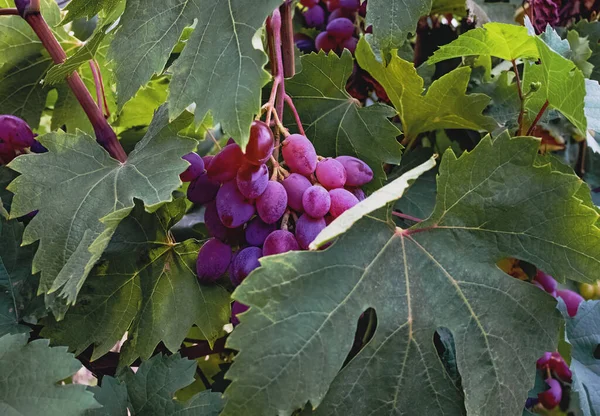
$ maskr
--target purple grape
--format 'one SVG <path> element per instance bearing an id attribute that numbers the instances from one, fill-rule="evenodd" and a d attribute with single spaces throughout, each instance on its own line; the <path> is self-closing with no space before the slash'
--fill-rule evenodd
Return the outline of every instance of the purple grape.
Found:
<path id="1" fill-rule="evenodd" d="M 285 188 L 279 182 L 273 181 L 268 181 L 267 187 L 263 194 L 256 200 L 256 209 L 260 218 L 267 224 L 272 224 L 278 221 L 283 215 L 287 207 L 288 199 Z"/>
<path id="2" fill-rule="evenodd" d="M 207 229 L 211 237 L 215 237 L 224 242 L 227 238 L 229 229 L 223 225 L 219 217 L 217 210 L 215 201 L 210 201 L 206 206 L 204 217 L 204 222 Z"/>
<path id="3" fill-rule="evenodd" d="M 343 18 L 341 17 L 348 18 L 352 18 L 352 12 L 345 9 L 339 8 L 330 13 L 328 17 L 328 23 L 338 18 Z"/>
<path id="4" fill-rule="evenodd" d="M 15 116 L 9 115 L 0 115 L 0 143 L 5 143 L 11 146 L 15 150 L 22 150 L 32 146 L 35 141 L 35 136 L 27 123 L 23 120 Z"/>
<path id="5" fill-rule="evenodd" d="M 274 137 L 272 131 L 264 121 L 256 120 L 252 122 L 250 132 L 249 141 L 246 147 L 245 159 L 250 163 L 254 165 L 262 165 L 270 158 L 274 148 Z"/>
<path id="6" fill-rule="evenodd" d="M 215 181 L 210 179 L 206 173 L 203 173 L 197 178 L 192 181 L 189 186 L 187 190 L 187 198 L 192 202 L 196 204 L 204 204 L 210 201 L 214 200 L 220 187 L 219 183 Z"/>
<path id="7" fill-rule="evenodd" d="M 346 182 L 346 172 L 344 166 L 337 160 L 331 158 L 327 158 L 318 162 L 316 169 L 316 176 L 321 185 L 323 185 L 327 190 L 338 188 L 342 188 Z"/>
<path id="8" fill-rule="evenodd" d="M 249 222 L 246 228 L 245 233 L 245 237 L 248 244 L 258 247 L 262 246 L 267 236 L 276 230 L 276 224 L 266 224 L 257 216 Z"/>
<path id="9" fill-rule="evenodd" d="M 206 283 L 214 282 L 227 271 L 230 263 L 232 254 L 231 247 L 215 238 L 211 238 L 202 247 L 199 252 L 197 262 L 197 270 L 198 278 L 201 282 Z"/>
<path id="10" fill-rule="evenodd" d="M 346 186 L 362 186 L 369 182 L 373 179 L 373 172 L 367 164 L 358 158 L 350 156 L 340 156 L 335 159 L 345 167 L 347 177 L 346 182 Z"/>
<path id="11" fill-rule="evenodd" d="M 247 247 L 240 251 L 236 256 L 232 263 L 231 272 L 231 280 L 234 286 L 238 286 L 252 271 L 260 266 L 259 260 L 262 256 L 262 250 L 257 247 Z"/>
<path id="12" fill-rule="evenodd" d="M 190 165 L 184 172 L 180 174 L 181 181 L 186 182 L 190 182 L 199 177 L 204 171 L 205 167 L 203 159 L 195 152 L 191 152 L 183 156 L 182 158 L 190 163 Z"/>
<path id="13" fill-rule="evenodd" d="M 269 172 L 267 166 L 265 165 L 256 166 L 246 162 L 238 171 L 236 178 L 236 181 L 238 189 L 243 196 L 249 199 L 256 199 L 266 190 L 269 179 Z"/>
<path id="14" fill-rule="evenodd" d="M 283 141 L 282 148 L 283 157 L 286 163 L 292 172 L 304 175 L 309 175 L 314 172 L 317 164 L 317 155 L 314 147 L 307 137 L 299 134 L 292 134 Z"/>
<path id="15" fill-rule="evenodd" d="M 549 363 L 552 356 L 552 353 L 550 352 L 545 352 L 536 362 L 536 367 L 539 369 L 544 369 Z"/>
<path id="16" fill-rule="evenodd" d="M 326 228 L 326 223 L 324 218 L 320 218 L 316 219 L 311 217 L 306 214 L 302 214 L 296 223 L 295 236 L 297 241 L 299 245 L 302 249 L 307 250 L 310 244 L 317 236 L 322 230 Z"/>
<path id="17" fill-rule="evenodd" d="M 297 240 L 291 232 L 284 230 L 276 230 L 267 237 L 264 243 L 263 248 L 263 256 L 267 256 L 272 255 L 285 253 L 291 251 L 300 250 Z"/>
<path id="18" fill-rule="evenodd" d="M 565 289 L 566 290 L 556 290 L 557 296 L 562 298 L 566 305 L 568 314 L 570 317 L 574 317 L 577 313 L 580 303 L 584 301 L 583 297 L 577 293 L 573 291 Z"/>
<path id="19" fill-rule="evenodd" d="M 328 52 L 336 49 L 338 45 L 337 39 L 325 31 L 320 33 L 315 40 L 315 46 L 317 50 L 322 50 Z"/>
<path id="20" fill-rule="evenodd" d="M 350 38 L 353 34 L 355 30 L 354 23 L 350 19 L 343 17 L 331 20 L 327 25 L 326 30 L 328 34 L 334 37 L 339 40 L 344 40 Z"/>
<path id="21" fill-rule="evenodd" d="M 315 185 L 307 189 L 304 193 L 302 200 L 304 211 L 313 218 L 323 218 L 328 212 L 331 205 L 331 199 L 327 190 L 320 186 Z"/>
<path id="22" fill-rule="evenodd" d="M 367 198 L 364 192 L 361 188 L 355 187 L 347 187 L 346 189 L 354 195 L 359 201 L 362 201 Z"/>
<path id="23" fill-rule="evenodd" d="M 237 326 L 240 322 L 237 316 L 247 311 L 249 308 L 248 306 L 236 301 L 235 300 L 232 304 L 231 323 L 235 326 Z"/>
<path id="24" fill-rule="evenodd" d="M 344 189 L 339 188 L 328 191 L 331 199 L 330 213 L 334 219 L 335 218 L 339 217 L 342 213 L 356 205 L 359 201 L 353 194 L 348 191 Z"/>
<path id="25" fill-rule="evenodd" d="M 358 42 L 358 39 L 354 37 L 350 37 L 342 42 L 340 45 L 342 49 L 347 49 L 353 54 L 355 53 Z"/>
<path id="26" fill-rule="evenodd" d="M 545 381 L 550 388 L 543 392 L 538 394 L 539 401 L 546 409 L 550 410 L 554 408 L 560 404 L 562 397 L 562 387 L 559 381 L 548 377 Z"/>
<path id="27" fill-rule="evenodd" d="M 339 6 L 344 9 L 352 11 L 357 11 L 360 7 L 360 0 L 339 0 Z"/>
<path id="28" fill-rule="evenodd" d="M 547 274 L 540 270 L 538 270 L 535 277 L 535 281 L 539 282 L 545 291 L 549 293 L 554 295 L 557 287 L 557 283 L 555 279 L 551 276 Z"/>
<path id="29" fill-rule="evenodd" d="M 309 8 L 318 5 L 320 0 L 300 0 L 300 4 L 304 6 Z"/>
<path id="30" fill-rule="evenodd" d="M 42 145 L 39 141 L 35 140 L 30 149 L 33 153 L 35 153 L 39 154 L 48 152 L 48 149 Z"/>
<path id="31" fill-rule="evenodd" d="M 322 26 L 325 22 L 325 11 L 320 6 L 316 5 L 316 6 L 310 8 L 303 13 L 307 27 L 312 28 L 318 27 Z"/>
<path id="32" fill-rule="evenodd" d="M 302 34 L 295 34 L 294 37 L 294 41 L 296 46 L 302 53 L 307 54 L 311 53 L 316 51 L 315 46 L 314 40 L 307 36 Z"/>
<path id="33" fill-rule="evenodd" d="M 220 220 L 227 228 L 236 228 L 241 226 L 252 218 L 255 212 L 255 207 L 253 203 L 242 195 L 237 188 L 235 181 L 228 181 L 219 190 L 216 197 L 216 205 Z"/>
<path id="34" fill-rule="evenodd" d="M 288 199 L 288 205 L 293 209 L 298 212 L 303 212 L 303 204 L 302 200 L 304 192 L 311 187 L 311 182 L 305 177 L 301 175 L 296 173 L 292 173 L 283 181 L 283 185 L 287 193 Z"/>
<path id="35" fill-rule="evenodd" d="M 210 178 L 221 183 L 227 182 L 235 178 L 238 171 L 244 160 L 244 156 L 239 145 L 233 143 L 226 146 L 215 156 L 207 167 L 207 172 Z"/>

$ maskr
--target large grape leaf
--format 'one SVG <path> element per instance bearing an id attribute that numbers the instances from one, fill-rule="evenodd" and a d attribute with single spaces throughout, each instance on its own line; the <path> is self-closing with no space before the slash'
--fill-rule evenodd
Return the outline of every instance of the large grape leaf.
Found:
<path id="1" fill-rule="evenodd" d="M 511 278 L 496 268 L 496 262 L 503 257 L 516 257 L 535 264 L 562 280 L 567 277 L 589 282 L 596 278 L 600 259 L 600 230 L 595 226 L 598 216 L 593 207 L 576 197 L 584 184 L 578 177 L 553 170 L 549 164 L 535 164 L 540 141 L 532 138 L 510 138 L 507 132 L 496 139 L 484 138 L 474 150 L 457 158 L 450 149 L 444 154 L 437 183 L 437 206 L 429 219 L 405 231 L 390 223 L 366 216 L 325 251 L 291 253 L 262 259 L 262 265 L 232 295 L 251 309 L 240 317 L 241 323 L 228 339 L 227 346 L 240 351 L 226 376 L 233 381 L 224 394 L 228 400 L 223 415 L 237 415 L 241 410 L 256 415 L 289 414 L 309 401 L 320 415 L 400 414 L 409 410 L 415 414 L 460 414 L 519 415 L 534 378 L 535 362 L 542 352 L 556 349 L 560 319 L 554 299 L 528 283 Z M 463 390 L 456 386 L 437 354 L 432 338 L 439 327 L 452 333 Z M 372 340 L 343 370 L 342 365 L 352 345 L 359 316 L 370 307 L 377 312 L 377 327 Z"/>
<path id="2" fill-rule="evenodd" d="M 134 206 L 133 198 L 141 199 L 151 211 L 172 198 L 171 194 L 181 183 L 178 176 L 188 165 L 181 157 L 196 147 L 196 141 L 177 136 L 177 132 L 189 124 L 189 118 L 182 118 L 169 125 L 166 108 L 158 111 L 144 139 L 138 144 L 125 163 L 115 160 L 91 137 L 81 132 L 76 135 L 52 133 L 39 138 L 42 144 L 49 149 L 49 153 L 24 155 L 15 159 L 9 166 L 22 174 L 9 185 L 9 190 L 15 193 L 11 211 L 12 218 L 19 217 L 35 210 L 40 210 L 24 231 L 23 244 L 27 245 L 39 240 L 40 244 L 33 261 L 33 273 L 41 272 L 39 293 L 59 293 L 68 305 L 73 303 L 87 275 L 106 247 L 120 220 L 127 216 Z"/>
<path id="3" fill-rule="evenodd" d="M 359 65 L 370 73 L 384 88 L 399 114 L 405 136 L 411 140 L 415 138 L 420 133 L 437 129 L 452 128 L 459 128 L 492 130 L 498 125 L 493 119 L 482 114 L 489 102 L 489 97 L 483 94 L 465 94 L 471 73 L 471 69 L 467 67 L 457 69 L 434 81 L 423 96 L 423 80 L 417 73 L 413 64 L 394 55 L 387 66 L 378 61 L 369 45 L 365 40 L 361 38 L 356 51 L 356 55 Z"/>
<path id="4" fill-rule="evenodd" d="M 600 21 L 590 22 L 586 20 L 580 20 L 574 27 L 581 37 L 586 37 L 589 42 L 589 46 L 592 51 L 592 55 L 590 56 L 589 61 L 594 67 L 590 78 L 595 80 L 600 81 Z"/>
<path id="5" fill-rule="evenodd" d="M 174 398 L 176 392 L 194 382 L 196 362 L 176 355 L 169 356 L 157 355 L 142 363 L 136 373 L 128 369 L 121 378 L 121 383 L 112 377 L 104 377 L 101 388 L 94 388 L 95 394 L 100 403 L 106 406 L 110 406 L 111 413 L 107 413 L 100 409 L 89 413 L 90 416 L 94 415 L 126 416 L 129 412 L 133 415 L 156 416 L 217 416 L 222 409 L 223 401 L 220 394 L 206 390 L 195 395 L 186 402 L 179 401 Z"/>
<path id="6" fill-rule="evenodd" d="M 53 344 L 67 345 L 78 355 L 94 344 L 93 360 L 105 354 L 128 332 L 128 338 L 121 351 L 121 364 L 129 364 L 140 356 L 145 359 L 149 358 L 160 341 L 174 353 L 178 350 L 192 325 L 197 325 L 205 339 L 212 341 L 223 335 L 223 326 L 229 322 L 230 312 L 229 293 L 219 285 L 200 285 L 195 272 L 197 255 L 201 244 L 193 239 L 179 244 L 174 241 L 169 232 L 172 226 L 182 218 L 186 210 L 185 200 L 177 199 L 151 214 L 145 212 L 142 205 L 138 204 L 130 216 L 121 222 L 97 267 L 92 272 L 82 290 L 77 304 L 68 311 L 63 320 L 48 322 L 42 333 L 44 337 L 50 338 Z"/>
<path id="7" fill-rule="evenodd" d="M 506 60 L 515 60 L 521 58 L 538 58 L 539 54 L 534 37 L 528 35 L 527 28 L 520 26 L 502 23 L 487 23 L 482 27 L 467 31 L 452 42 L 439 48 L 428 61 L 430 65 L 445 60 L 460 57 L 475 55 L 493 56 Z"/>
<path id="8" fill-rule="evenodd" d="M 231 136 L 243 147 L 247 144 L 251 122 L 261 107 L 261 89 L 270 78 L 263 67 L 266 62 L 266 56 L 263 51 L 255 48 L 251 40 L 270 13 L 280 4 L 282 0 L 263 0 L 252 2 L 251 8 L 246 0 L 193 0 L 182 2 L 178 0 L 129 0 L 111 49 L 115 64 L 119 107 L 123 106 L 155 73 L 161 73 L 166 65 L 171 51 L 177 42 L 184 28 L 195 23 L 195 28 L 181 54 L 172 67 L 173 77 L 170 87 L 168 104 L 171 116 L 177 116 L 191 103 L 196 103 L 195 114 L 199 123 L 210 110 L 215 120 L 221 123 L 225 132 Z"/>
<path id="9" fill-rule="evenodd" d="M 573 373 L 573 388 L 578 394 L 580 407 L 584 415 L 596 416 L 600 408 L 600 362 L 598 361 L 600 353 L 600 301 L 589 301 L 581 304 L 575 317 L 565 316 L 567 339 L 572 346 L 571 363 L 571 369 Z"/>
<path id="10" fill-rule="evenodd" d="M 79 415 L 86 411 L 100 406 L 91 393 L 85 390 L 85 386 L 73 384 L 67 385 L 60 385 L 61 381 L 71 376 L 81 368 L 81 364 L 63 347 L 49 348 L 47 340 L 37 340 L 27 343 L 28 336 L 24 334 L 3 336 L 0 340 L 0 413 L 4 416 L 39 415 L 52 416 Z"/>
<path id="11" fill-rule="evenodd" d="M 293 99 L 301 118 L 306 135 L 314 144 L 318 154 L 325 156 L 350 155 L 358 157 L 368 163 L 375 173 L 375 179 L 370 185 L 371 190 L 379 188 L 385 179 L 382 163 L 400 164 L 402 148 L 395 139 L 401 132 L 387 119 L 395 114 L 392 108 L 382 104 L 376 104 L 365 108 L 347 93 L 345 86 L 353 68 L 353 60 L 350 53 L 346 51 L 339 57 L 333 53 L 327 55 L 323 52 L 302 56 L 301 61 L 303 70 L 286 82 L 286 91 Z M 290 128 L 294 129 L 291 114 L 286 117 Z"/>

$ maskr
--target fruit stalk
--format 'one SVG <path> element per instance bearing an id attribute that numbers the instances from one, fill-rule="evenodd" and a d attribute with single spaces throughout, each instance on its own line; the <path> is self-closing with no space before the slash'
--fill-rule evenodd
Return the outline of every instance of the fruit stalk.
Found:
<path id="1" fill-rule="evenodd" d="M 97 105 L 82 80 L 78 73 L 75 71 L 66 78 L 68 84 L 87 116 L 93 126 L 97 141 L 107 150 L 112 157 L 124 163 L 127 159 L 127 155 L 117 138 L 115 133 L 105 118 L 102 111 Z M 21 14 L 34 31 L 53 60 L 55 64 L 60 64 L 64 62 L 67 57 L 65 52 L 52 32 L 47 23 L 39 12 L 31 11 L 34 2 L 31 2 L 29 6 L 25 8 Z"/>

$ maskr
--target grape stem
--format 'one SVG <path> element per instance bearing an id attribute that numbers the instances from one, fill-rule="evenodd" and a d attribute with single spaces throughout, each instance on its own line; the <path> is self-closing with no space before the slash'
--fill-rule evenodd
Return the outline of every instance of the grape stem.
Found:
<path id="1" fill-rule="evenodd" d="M 544 104 L 540 110 L 537 115 L 527 132 L 527 136 L 531 136 L 535 128 L 545 112 L 549 105 L 549 101 L 547 99 Z"/>
<path id="2" fill-rule="evenodd" d="M 285 94 L 284 98 L 285 102 L 293 113 L 299 132 L 303 135 L 306 136 L 302 123 L 296 108 L 291 97 L 289 95 Z"/>
<path id="3" fill-rule="evenodd" d="M 513 59 L 510 61 L 512 62 L 513 70 L 515 74 L 515 77 L 520 104 L 520 111 L 518 117 L 519 134 L 521 132 L 523 127 L 522 125 L 525 109 L 525 97 L 523 93 L 522 84 L 516 61 Z"/>
<path id="4" fill-rule="evenodd" d="M 284 72 L 282 53 L 281 29 L 282 21 L 279 8 L 275 8 L 271 16 L 267 21 L 267 30 L 269 37 L 269 44 L 272 49 L 270 52 L 273 77 L 274 77 L 272 89 L 269 100 L 267 104 L 268 111 L 266 121 L 267 125 L 271 125 L 270 124 L 272 114 L 280 131 L 282 131 L 283 125 L 282 123 L 283 115 L 285 91 Z M 276 131 L 275 139 L 274 156 L 276 160 L 279 156 L 279 146 L 280 138 Z"/>
<path id="5" fill-rule="evenodd" d="M 104 116 L 103 112 L 96 103 L 78 73 L 75 71 L 66 78 L 68 84 L 87 116 L 94 129 L 97 141 L 105 148 L 112 157 L 122 162 L 127 161 L 127 156 L 116 135 Z M 33 12 L 28 10 L 33 10 L 32 5 L 35 6 L 35 2 L 32 1 L 23 17 L 36 34 L 47 51 L 55 64 L 61 64 L 67 59 L 67 55 L 39 11 Z"/>
<path id="6" fill-rule="evenodd" d="M 0 8 L 0 16 L 6 16 L 17 15 L 18 17 L 19 13 L 18 10 L 15 8 Z"/>
<path id="7" fill-rule="evenodd" d="M 103 82 L 101 71 L 99 66 L 96 60 L 92 59 L 89 63 L 93 76 L 96 89 L 97 100 L 97 104 L 99 108 L 103 109 L 105 118 L 110 118 L 110 111 L 108 107 Z"/>
<path id="8" fill-rule="evenodd" d="M 393 215 L 397 217 L 415 222 L 420 223 L 418 222 L 422 222 L 422 219 L 405 214 L 393 211 L 392 214 Z"/>

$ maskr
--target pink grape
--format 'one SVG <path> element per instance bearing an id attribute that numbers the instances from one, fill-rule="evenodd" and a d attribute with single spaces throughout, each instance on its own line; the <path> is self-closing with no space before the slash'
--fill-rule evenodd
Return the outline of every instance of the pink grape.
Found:
<path id="1" fill-rule="evenodd" d="M 316 6 L 311 7 L 303 13 L 307 27 L 312 28 L 318 27 L 322 26 L 325 22 L 325 12 L 320 6 L 316 5 Z"/>
<path id="2" fill-rule="evenodd" d="M 204 204 L 210 201 L 214 200 L 220 187 L 219 183 L 209 178 L 207 174 L 203 173 L 197 178 L 192 181 L 187 190 L 187 198 L 192 202 L 196 204 Z"/>
<path id="3" fill-rule="evenodd" d="M 321 185 L 328 189 L 342 188 L 346 182 L 346 172 L 344 166 L 337 160 L 331 158 L 327 158 L 318 162 L 316 169 L 316 176 Z"/>
<path id="4" fill-rule="evenodd" d="M 345 167 L 347 177 L 346 184 L 348 186 L 361 186 L 366 184 L 373 179 L 373 172 L 369 166 L 366 163 L 359 159 L 351 156 L 339 156 L 335 159 Z"/>
<path id="5" fill-rule="evenodd" d="M 331 199 L 327 190 L 320 186 L 315 185 L 307 189 L 304 193 L 302 200 L 304 211 L 310 216 L 314 218 L 322 218 L 328 213 L 331 205 Z"/>
<path id="6" fill-rule="evenodd" d="M 296 239 L 292 233 L 288 231 L 284 230 L 276 230 L 267 237 L 264 243 L 263 248 L 263 256 L 267 256 L 272 255 L 285 253 L 291 251 L 299 250 L 300 248 Z"/>
<path id="7" fill-rule="evenodd" d="M 250 132 L 249 141 L 246 147 L 245 159 L 250 163 L 256 165 L 263 165 L 270 157 L 274 148 L 274 139 L 272 131 L 267 125 L 267 124 L 259 120 L 252 121 Z"/>
<path id="8" fill-rule="evenodd" d="M 320 218 L 316 219 L 311 217 L 306 214 L 302 214 L 296 223 L 296 227 L 295 232 L 296 239 L 299 245 L 302 249 L 307 250 L 310 244 L 325 227 L 326 229 L 326 223 L 324 218 Z"/>
<path id="9" fill-rule="evenodd" d="M 206 227 L 208 231 L 211 236 L 217 238 L 222 241 L 225 241 L 227 238 L 229 229 L 223 225 L 219 217 L 217 210 L 215 201 L 210 201 L 206 206 L 204 214 L 204 222 Z"/>
<path id="10" fill-rule="evenodd" d="M 566 290 L 556 290 L 557 295 L 562 298 L 566 305 L 568 314 L 570 317 L 574 317 L 577 313 L 580 303 L 584 301 L 583 297 L 577 293 L 573 291 L 565 289 Z"/>
<path id="11" fill-rule="evenodd" d="M 329 193 L 331 200 L 330 214 L 335 218 L 339 217 L 342 213 L 356 205 L 359 201 L 353 194 L 348 191 L 344 189 L 338 188 L 340 189 L 334 189 L 329 191 Z"/>
<path id="12" fill-rule="evenodd" d="M 307 137 L 299 134 L 292 134 L 283 141 L 282 148 L 283 157 L 286 163 L 292 172 L 298 173 L 304 175 L 309 175 L 314 172 L 317 164 L 317 155 L 314 147 Z"/>
<path id="13" fill-rule="evenodd" d="M 239 324 L 240 322 L 237 316 L 247 311 L 249 308 L 248 306 L 236 301 L 235 300 L 232 304 L 231 323 L 235 326 Z"/>
<path id="14" fill-rule="evenodd" d="M 206 283 L 214 282 L 225 273 L 230 263 L 232 254 L 231 247 L 228 245 L 215 238 L 211 238 L 202 247 L 199 252 L 197 262 L 197 270 L 198 278 L 201 282 Z"/>
<path id="15" fill-rule="evenodd" d="M 350 37 L 342 42 L 340 45 L 342 49 L 347 49 L 353 54 L 355 53 L 358 42 L 358 39 L 354 37 Z"/>
<path id="16" fill-rule="evenodd" d="M 238 189 L 243 196 L 249 199 L 256 199 L 266 190 L 269 179 L 269 172 L 267 166 L 265 165 L 256 166 L 249 163 L 245 163 L 239 169 L 236 177 L 236 181 Z"/>
<path id="17" fill-rule="evenodd" d="M 540 402 L 545 408 L 550 410 L 554 408 L 559 405 L 562 399 L 562 387 L 559 381 L 548 377 L 545 381 L 550 388 L 543 392 L 538 394 L 538 398 Z"/>
<path id="18" fill-rule="evenodd" d="M 239 145 L 232 143 L 224 147 L 212 160 L 207 168 L 207 172 L 210 178 L 216 181 L 223 183 L 234 179 L 244 160 L 244 156 Z"/>
<path id="19" fill-rule="evenodd" d="M 260 266 L 259 260 L 262 256 L 262 250 L 257 247 L 247 247 L 240 251 L 236 256 L 232 263 L 231 272 L 231 281 L 236 286 L 240 284 L 252 271 Z"/>
<path id="20" fill-rule="evenodd" d="M 200 176 L 204 171 L 205 167 L 203 159 L 195 152 L 191 152 L 183 156 L 182 158 L 190 163 L 190 165 L 184 172 L 180 174 L 181 181 L 186 182 L 190 182 Z"/>
<path id="21" fill-rule="evenodd" d="M 283 185 L 287 193 L 288 199 L 288 205 L 293 209 L 298 212 L 303 212 L 303 195 L 306 190 L 312 186 L 311 182 L 305 177 L 297 173 L 293 173 L 283 180 Z"/>
<path id="22" fill-rule="evenodd" d="M 315 46 L 317 50 L 322 50 L 326 52 L 337 49 L 338 43 L 335 37 L 325 31 L 320 33 L 315 39 Z"/>
<path id="23" fill-rule="evenodd" d="M 272 224 L 278 221 L 284 215 L 288 201 L 286 190 L 281 183 L 274 181 L 269 181 L 266 189 L 262 195 L 256 200 L 256 208 L 259 216 L 266 224 Z"/>
<path id="24" fill-rule="evenodd" d="M 354 23 L 349 19 L 344 17 L 340 17 L 331 21 L 327 25 L 326 30 L 328 34 L 334 37 L 339 40 L 344 40 L 349 38 L 353 35 L 355 28 Z"/>
<path id="25" fill-rule="evenodd" d="M 364 200 L 366 197 L 366 196 L 364 192 L 361 188 L 349 187 L 347 188 L 345 188 L 349 191 L 357 198 L 359 202 Z"/>
<path id="26" fill-rule="evenodd" d="M 247 243 L 253 246 L 262 246 L 267 236 L 271 233 L 276 230 L 276 224 L 266 224 L 257 216 L 249 222 L 246 228 L 245 232 L 245 236 Z"/>
<path id="27" fill-rule="evenodd" d="M 12 115 L 0 115 L 0 143 L 7 143 L 15 150 L 23 150 L 24 148 L 31 147 L 35 141 L 35 137 L 30 127 L 24 120 Z"/>
<path id="28" fill-rule="evenodd" d="M 547 274 L 540 270 L 538 270 L 534 279 L 535 281 L 539 282 L 545 291 L 551 294 L 555 293 L 557 287 L 557 283 L 555 279 L 551 276 Z"/>
<path id="29" fill-rule="evenodd" d="M 242 195 L 237 188 L 235 181 L 225 182 L 219 190 L 216 197 L 216 204 L 219 217 L 224 225 L 229 228 L 236 228 L 241 226 L 252 218 L 255 212 L 255 207 L 253 203 Z"/>

